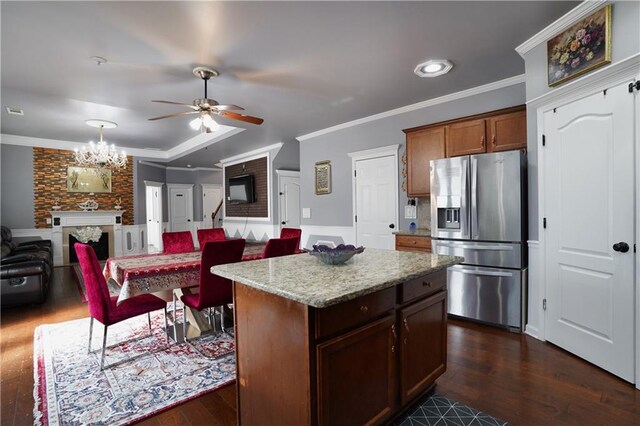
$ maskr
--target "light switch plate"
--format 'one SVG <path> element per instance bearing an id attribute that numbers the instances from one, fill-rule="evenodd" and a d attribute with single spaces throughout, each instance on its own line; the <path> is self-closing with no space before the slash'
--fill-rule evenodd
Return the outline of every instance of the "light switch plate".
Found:
<path id="1" fill-rule="evenodd" d="M 417 217 L 417 211 L 416 206 L 408 205 L 406 206 L 405 207 L 405 213 L 404 215 L 405 219 L 416 219 Z"/>
<path id="2" fill-rule="evenodd" d="M 306 219 L 310 219 L 311 217 L 311 209 L 309 208 L 303 208 L 302 211 L 302 218 Z"/>

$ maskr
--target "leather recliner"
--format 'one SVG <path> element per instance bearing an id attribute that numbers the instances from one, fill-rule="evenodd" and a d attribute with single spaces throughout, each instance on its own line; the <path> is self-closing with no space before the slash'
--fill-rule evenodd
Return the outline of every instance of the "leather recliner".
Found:
<path id="1" fill-rule="evenodd" d="M 1 230 L 2 239 L 0 263 L 0 297 L 2 306 L 8 306 L 32 303 L 41 303 L 45 301 L 52 273 L 52 249 L 50 240 L 38 240 L 17 244 L 12 241 L 11 231 L 3 226 Z"/>

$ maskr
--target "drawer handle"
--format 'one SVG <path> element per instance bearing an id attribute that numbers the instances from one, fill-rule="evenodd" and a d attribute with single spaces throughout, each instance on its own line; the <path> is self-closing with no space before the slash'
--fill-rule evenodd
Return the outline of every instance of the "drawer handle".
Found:
<path id="1" fill-rule="evenodd" d="M 366 314 L 368 311 L 368 307 L 364 305 L 360 306 L 360 311 L 364 314 Z"/>
<path id="2" fill-rule="evenodd" d="M 428 287 L 429 289 L 432 285 L 432 283 L 430 282 L 426 282 L 424 281 L 423 280 L 422 285 Z"/>
<path id="3" fill-rule="evenodd" d="M 404 318 L 403 322 L 407 332 L 408 333 L 410 332 L 407 320 L 407 318 Z"/>
<path id="4" fill-rule="evenodd" d="M 416 242 L 415 239 L 414 241 L 413 239 L 412 244 L 414 244 L 415 246 Z"/>
<path id="5" fill-rule="evenodd" d="M 397 339 L 397 334 L 395 329 L 395 325 L 394 323 L 391 327 L 392 335 L 393 333 L 394 340 Z"/>

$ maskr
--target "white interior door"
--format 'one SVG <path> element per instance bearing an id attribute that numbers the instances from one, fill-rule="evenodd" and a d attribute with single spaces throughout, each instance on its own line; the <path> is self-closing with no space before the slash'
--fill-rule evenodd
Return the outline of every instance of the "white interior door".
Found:
<path id="1" fill-rule="evenodd" d="M 546 145 L 543 149 L 544 163 L 544 215 L 547 224 L 544 231 L 546 264 L 546 336 L 549 341 L 629 381 L 634 382 L 635 355 L 634 344 L 634 202 L 634 101 L 625 84 L 590 96 L 548 112 L 544 118 Z M 629 246 L 628 251 L 620 250 L 621 241 Z"/>
<path id="2" fill-rule="evenodd" d="M 187 186 L 176 186 L 168 185 L 169 207 L 169 224 L 171 232 L 182 231 L 192 231 L 193 215 L 193 189 L 191 185 Z"/>
<path id="3" fill-rule="evenodd" d="M 356 224 L 356 234 L 357 244 L 367 247 L 393 250 L 395 246 L 393 232 L 397 224 L 397 191 L 396 160 L 394 156 L 385 156 L 376 158 L 360 160 L 355 161 L 355 168 Z"/>
<path id="4" fill-rule="evenodd" d="M 149 253 L 162 252 L 162 241 L 161 237 L 162 229 L 162 188 L 161 184 L 157 185 L 150 184 L 146 184 L 145 191 L 146 198 L 147 250 Z"/>
<path id="5" fill-rule="evenodd" d="M 280 175 L 278 180 L 279 184 L 279 211 L 280 227 L 295 228 L 299 228 L 301 219 L 300 208 L 300 180 L 299 176 L 290 176 Z"/>
<path id="6" fill-rule="evenodd" d="M 222 185 L 208 184 L 203 184 L 202 202 L 203 210 L 202 214 L 203 228 L 212 228 L 218 226 L 218 219 L 221 215 L 221 208 L 213 219 L 212 215 L 218 207 L 223 197 L 223 192 Z"/>

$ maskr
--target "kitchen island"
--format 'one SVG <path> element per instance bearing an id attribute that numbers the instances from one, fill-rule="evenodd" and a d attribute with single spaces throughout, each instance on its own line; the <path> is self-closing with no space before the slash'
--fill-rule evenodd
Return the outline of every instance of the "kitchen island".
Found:
<path id="1" fill-rule="evenodd" d="M 216 266 L 211 271 L 234 281 L 234 311 L 237 370 L 238 422 L 242 425 L 274 424 L 283 425 L 327 425 L 381 423 L 394 417 L 418 398 L 432 390 L 436 380 L 446 369 L 446 267 L 461 262 L 463 258 L 419 253 L 366 249 L 364 253 L 339 266 L 324 265 L 317 259 L 305 254 Z"/>

